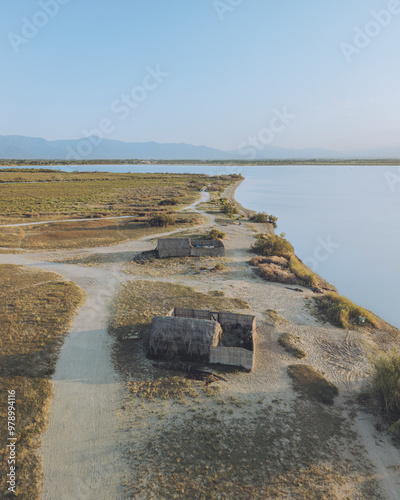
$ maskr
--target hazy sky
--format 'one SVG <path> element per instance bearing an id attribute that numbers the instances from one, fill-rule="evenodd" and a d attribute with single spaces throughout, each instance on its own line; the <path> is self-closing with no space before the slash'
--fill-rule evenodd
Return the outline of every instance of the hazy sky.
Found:
<path id="1" fill-rule="evenodd" d="M 128 141 L 183 142 L 233 150 L 257 137 L 274 146 L 301 148 L 320 147 L 338 150 L 394 146 L 400 144 L 400 1 L 338 0 L 218 0 L 83 0 L 2 0 L 0 10 L 1 105 L 0 135 L 28 135 L 52 140 L 80 138 L 100 127 L 104 137 Z"/>

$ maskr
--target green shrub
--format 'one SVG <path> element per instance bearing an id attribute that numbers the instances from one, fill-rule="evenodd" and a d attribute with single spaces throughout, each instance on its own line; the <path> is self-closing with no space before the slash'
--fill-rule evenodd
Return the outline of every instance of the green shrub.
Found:
<path id="1" fill-rule="evenodd" d="M 166 227 L 170 225 L 174 225 L 176 222 L 175 218 L 173 216 L 166 214 L 157 214 L 152 217 L 148 220 L 148 225 L 154 227 Z"/>
<path id="2" fill-rule="evenodd" d="M 285 238 L 285 233 L 281 233 L 280 235 L 271 236 L 267 234 L 256 234 L 256 242 L 253 244 L 252 249 L 254 252 L 262 256 L 286 256 L 294 254 L 294 249 L 290 242 Z"/>
<path id="3" fill-rule="evenodd" d="M 169 205 L 167 206 L 176 205 L 178 204 L 178 200 L 175 198 L 170 198 L 162 200 L 157 204 L 160 206 L 164 206 Z"/>
<path id="4" fill-rule="evenodd" d="M 204 234 L 204 238 L 207 239 L 215 240 L 216 239 L 224 239 L 226 235 L 226 233 L 219 230 L 220 229 L 214 228 L 207 232 L 209 233 Z"/>
<path id="5" fill-rule="evenodd" d="M 359 324 L 359 317 L 365 317 L 365 324 L 369 324 L 375 327 L 379 326 L 378 318 L 365 309 L 356 305 L 347 298 L 336 293 L 332 292 L 319 297 L 314 297 L 317 308 L 324 317 L 333 324 L 347 329 L 356 324 Z"/>
<path id="6" fill-rule="evenodd" d="M 400 353 L 396 351 L 389 354 L 381 356 L 372 361 L 373 367 L 373 377 L 372 390 L 373 394 L 379 398 L 382 410 L 388 418 L 392 425 L 391 429 L 400 437 Z"/>
<path id="7" fill-rule="evenodd" d="M 217 263 L 216 263 L 213 269 L 215 271 L 224 271 L 226 268 L 227 267 L 223 264 L 219 262 Z"/>
<path id="8" fill-rule="evenodd" d="M 273 227 L 276 228 L 277 226 L 277 222 L 278 218 L 276 216 L 270 215 L 269 215 L 265 212 L 260 212 L 253 215 L 250 219 L 251 221 L 257 223 L 269 223 L 273 224 Z"/>
<path id="9" fill-rule="evenodd" d="M 234 215 L 239 213 L 239 210 L 235 204 L 230 202 L 225 198 L 220 198 L 221 207 L 221 211 L 224 213 L 228 215 Z"/>
<path id="10" fill-rule="evenodd" d="M 269 215 L 265 212 L 258 212 L 250 218 L 251 221 L 257 223 L 267 223 Z"/>

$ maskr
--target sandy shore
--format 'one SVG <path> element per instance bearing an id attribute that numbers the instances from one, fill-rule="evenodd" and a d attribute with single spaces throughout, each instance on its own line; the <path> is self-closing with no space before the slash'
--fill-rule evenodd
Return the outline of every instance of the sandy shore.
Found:
<path id="1" fill-rule="evenodd" d="M 226 197 L 231 203 L 235 203 L 238 208 L 239 208 L 240 212 L 244 214 L 245 216 L 249 218 L 255 214 L 256 214 L 256 211 L 251 210 L 244 207 L 238 202 L 235 199 L 235 194 L 236 190 L 243 181 L 244 180 L 240 180 L 230 185 L 223 193 L 223 197 Z"/>

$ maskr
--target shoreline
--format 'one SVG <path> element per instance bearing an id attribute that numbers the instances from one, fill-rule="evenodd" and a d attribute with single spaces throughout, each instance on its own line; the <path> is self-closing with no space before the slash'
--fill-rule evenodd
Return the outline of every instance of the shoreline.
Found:
<path id="1" fill-rule="evenodd" d="M 256 211 L 248 209 L 242 206 L 235 198 L 235 194 L 236 190 L 239 186 L 245 179 L 244 178 L 240 180 L 233 183 L 225 189 L 226 190 L 222 193 L 222 197 L 226 197 L 230 203 L 232 203 L 236 205 L 241 212 L 242 212 L 249 218 L 256 214 Z"/>
<path id="2" fill-rule="evenodd" d="M 253 210 L 247 209 L 240 204 L 234 197 L 236 190 L 239 186 L 246 178 L 240 180 L 235 182 L 228 186 L 222 194 L 222 196 L 226 197 L 230 202 L 235 204 L 239 209 L 249 219 L 258 212 Z M 294 254 L 297 258 L 305 267 L 310 273 L 314 273 L 318 279 L 320 287 L 327 291 L 335 292 L 340 295 L 336 287 L 328 281 L 318 274 L 316 273 L 306 266 L 297 254 Z M 272 237 L 276 234 L 274 229 L 271 224 L 259 223 L 252 223 L 261 230 L 258 232 L 262 232 L 269 233 Z"/>
<path id="3" fill-rule="evenodd" d="M 230 202 L 235 204 L 239 209 L 242 212 L 249 218 L 256 214 L 257 212 L 253 210 L 247 209 L 240 204 L 234 197 L 236 190 L 239 186 L 245 179 L 244 178 L 233 183 L 224 190 L 222 196 L 227 198 Z M 318 279 L 321 287 L 326 290 L 336 293 L 340 296 L 342 296 L 339 292 L 336 287 L 319 275 L 306 266 L 297 254 L 293 254 L 297 257 L 310 272 L 314 272 Z M 390 323 L 372 311 L 367 309 L 370 312 L 391 329 L 393 329 L 398 332 L 400 332 L 400 329 Z M 267 224 L 269 225 L 273 236 L 275 232 L 271 224 Z M 259 226 L 263 225 L 266 226 L 266 224 L 258 224 L 254 223 L 254 225 Z M 355 301 L 354 304 L 359 305 Z"/>

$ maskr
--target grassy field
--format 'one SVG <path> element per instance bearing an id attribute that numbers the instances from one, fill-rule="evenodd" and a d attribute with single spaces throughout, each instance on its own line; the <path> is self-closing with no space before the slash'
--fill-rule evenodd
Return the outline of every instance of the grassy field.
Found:
<path id="1" fill-rule="evenodd" d="M 73 283 L 62 281 L 61 277 L 53 273 L 29 270 L 20 266 L 0 265 L 0 279 L 2 286 L 0 297 L 0 392 L 2 396 L 2 403 L 0 407 L 0 419 L 2 424 L 0 431 L 0 483 L 2 492 L 6 492 L 7 457 L 5 448 L 7 435 L 7 408 L 6 404 L 8 391 L 13 389 L 16 393 L 17 481 L 17 498 L 34 500 L 38 498 L 38 489 L 41 478 L 41 464 L 36 452 L 40 442 L 40 437 L 47 423 L 47 414 L 52 396 L 52 387 L 50 379 L 55 367 L 56 356 L 76 310 L 84 298 L 84 292 Z"/>
<path id="2" fill-rule="evenodd" d="M 71 221 L 64 223 L 52 223 L 21 228 L 4 228 L 0 235 L 0 246 L 18 248 L 29 250 L 41 250 L 87 248 L 107 246 L 139 238 L 147 235 L 200 224 L 203 222 L 203 218 L 197 214 L 182 212 L 175 217 L 174 224 L 166 227 L 153 227 L 149 226 L 146 218 L 103 220 L 75 222 Z"/>
<path id="3" fill-rule="evenodd" d="M 66 223 L 55 223 L 18 227 L 0 227 L 0 247 L 12 248 L 37 249 L 80 248 L 111 245 L 143 236 L 150 233 L 163 231 L 164 228 L 148 228 L 155 215 L 168 215 L 173 226 L 184 227 L 200 223 L 200 219 L 192 214 L 176 212 L 181 208 L 190 204 L 199 198 L 200 189 L 205 186 L 211 192 L 218 192 L 224 190 L 235 178 L 227 176 L 208 177 L 204 175 L 168 174 L 133 174 L 76 172 L 72 173 L 56 171 L 38 171 L 18 169 L 1 169 L 0 174 L 0 225 L 16 224 L 45 221 L 70 220 Z M 118 217 L 125 216 L 130 219 L 100 220 L 106 217 Z M 73 219 L 93 219 L 93 221 L 79 222 Z"/>
<path id="4" fill-rule="evenodd" d="M 55 171 L 51 172 L 9 171 L 3 168 L 0 172 L 0 223 L 7 224 L 64 218 L 86 218 L 127 215 L 144 217 L 150 213 L 168 211 L 169 207 L 161 204 L 164 200 L 174 198 L 180 200 L 177 209 L 198 199 L 200 189 L 207 185 L 209 190 L 220 191 L 233 181 L 229 176 L 210 177 L 203 175 L 169 174 L 131 174 L 109 173 L 72 173 Z"/>

